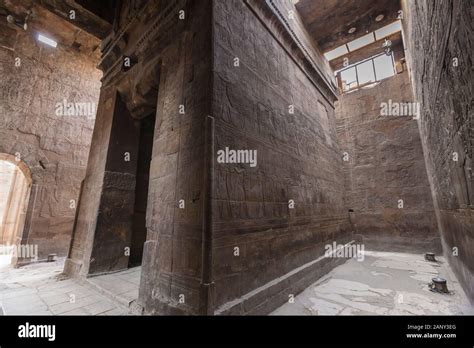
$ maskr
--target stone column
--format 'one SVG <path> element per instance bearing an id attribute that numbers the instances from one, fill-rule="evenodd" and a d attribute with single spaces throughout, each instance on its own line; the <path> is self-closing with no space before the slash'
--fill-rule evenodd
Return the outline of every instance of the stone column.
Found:
<path id="1" fill-rule="evenodd" d="M 68 257 L 65 264 L 64 272 L 69 275 L 74 276 L 85 276 L 89 274 L 89 270 L 92 259 L 92 252 L 94 245 L 97 241 L 96 236 L 96 226 L 100 226 L 103 220 L 107 215 L 107 210 L 100 212 L 101 205 L 107 197 L 103 198 L 103 193 L 104 187 L 107 187 L 106 174 L 106 166 L 111 135 L 113 119 L 117 103 L 117 93 L 115 89 L 107 87 L 102 87 L 101 92 L 89 157 L 88 163 L 81 201 L 78 207 L 77 219 Z"/>

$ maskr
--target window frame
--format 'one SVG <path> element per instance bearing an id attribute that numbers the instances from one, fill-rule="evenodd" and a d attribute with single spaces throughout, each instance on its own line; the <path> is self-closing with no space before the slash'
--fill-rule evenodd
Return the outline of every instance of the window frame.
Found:
<path id="1" fill-rule="evenodd" d="M 341 73 L 347 70 L 351 69 L 355 70 L 356 81 L 356 86 L 345 90 L 341 84 L 341 89 L 342 93 L 345 93 L 359 89 L 365 86 L 373 84 L 394 76 L 396 75 L 395 64 L 393 52 L 391 52 L 390 56 L 393 70 L 394 74 L 390 76 L 380 79 L 378 79 L 375 64 L 375 59 L 386 54 L 384 51 L 380 53 L 364 59 L 358 62 L 343 68 L 335 72 L 336 78 L 341 76 Z M 361 85 L 359 81 L 358 70 L 356 67 L 369 61 L 373 62 L 371 63 L 374 75 L 375 81 L 366 83 Z"/>

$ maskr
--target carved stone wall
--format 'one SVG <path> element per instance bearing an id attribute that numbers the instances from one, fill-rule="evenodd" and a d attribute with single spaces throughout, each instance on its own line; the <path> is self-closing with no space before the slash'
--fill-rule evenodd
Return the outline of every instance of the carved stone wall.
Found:
<path id="1" fill-rule="evenodd" d="M 104 72 L 103 86 L 88 168 L 71 252 L 65 268 L 68 274 L 87 275 L 127 268 L 123 249 L 129 243 L 131 211 L 127 208 L 134 197 L 135 171 L 126 169 L 120 154 L 128 150 L 134 156 L 134 145 L 124 140 L 123 129 L 133 133 L 132 119 L 139 119 L 155 107 L 156 117 L 147 210 L 147 239 L 144 247 L 139 303 L 147 314 L 175 314 L 264 313 L 274 308 L 288 297 L 287 292 L 298 292 L 341 260 L 321 258 L 326 243 L 349 241 L 351 231 L 347 212 L 343 206 L 341 159 L 336 139 L 334 112 L 334 85 L 330 79 L 327 65 L 320 65 L 321 55 L 296 35 L 303 27 L 285 26 L 277 7 L 269 3 L 173 1 L 150 3 L 140 6 L 134 16 L 133 5 L 123 7 L 115 31 L 103 44 L 103 53 L 100 65 Z M 258 150 L 258 166 L 216 164 L 217 151 L 225 146 Z M 266 292 L 260 292 L 254 309 L 225 304 L 299 267 L 293 276 L 269 289 L 279 295 L 263 298 Z M 295 201 L 296 209 L 288 209 L 289 200 Z M 239 258 L 232 255 L 235 247 L 240 248 Z M 240 67 L 234 67 L 234 57 L 240 58 Z M 248 29 L 241 31 L 242 19 Z M 290 104 L 296 110 L 288 115 Z"/>
<path id="2" fill-rule="evenodd" d="M 269 312 L 327 272 L 337 263 L 335 259 L 321 259 L 326 243 L 349 241 L 351 229 L 343 200 L 343 176 L 341 155 L 337 140 L 333 101 L 335 97 L 325 65 L 318 62 L 319 53 L 303 39 L 305 31 L 298 19 L 286 23 L 288 10 L 294 8 L 291 1 L 233 1 L 214 1 L 213 83 L 214 153 L 225 149 L 257 151 L 256 167 L 245 163 L 214 163 L 214 180 L 212 210 L 213 233 L 212 272 L 215 289 L 215 314 L 260 314 Z"/>
<path id="3" fill-rule="evenodd" d="M 472 2 L 468 0 L 423 1 L 403 1 L 406 17 L 403 23 L 408 45 L 408 58 L 415 98 L 421 105 L 421 114 L 419 125 L 425 158 L 445 254 L 467 293 L 474 302 L 474 183 L 473 168 L 474 122 L 472 97 L 473 93 L 473 83 L 472 56 L 473 48 L 472 37 L 473 33 Z"/>
<path id="4" fill-rule="evenodd" d="M 346 159 L 343 163 L 345 176 L 345 195 L 347 208 L 353 210 L 352 219 L 356 232 L 363 236 L 364 247 L 373 250 L 380 250 L 410 252 L 440 251 L 441 247 L 426 170 L 417 122 L 409 115 L 405 116 L 381 115 L 382 103 L 412 103 L 413 99 L 408 73 L 406 72 L 384 80 L 378 85 L 368 89 L 362 89 L 342 95 L 336 103 L 336 113 L 339 143 Z"/>
<path id="5" fill-rule="evenodd" d="M 63 256 L 67 254 L 81 182 L 84 176 L 94 122 L 95 112 L 80 112 L 74 115 L 58 112 L 57 104 L 70 103 L 86 103 L 97 108 L 97 99 L 100 83 L 100 71 L 95 68 L 99 57 L 74 50 L 60 42 L 57 48 L 52 48 L 38 42 L 34 36 L 37 32 L 17 30 L 7 27 L 2 22 L 0 33 L 0 77 L 0 152 L 19 156 L 31 170 L 33 183 L 30 198 L 30 209 L 22 239 L 29 244 L 37 244 L 40 259 L 51 253 L 56 253 Z M 57 20 L 63 30 L 71 35 L 72 27 Z"/>
<path id="6" fill-rule="evenodd" d="M 132 217 L 131 205 L 135 198 L 137 144 L 126 140 L 134 131 L 134 121 L 156 111 L 153 150 L 150 171 L 146 223 L 148 231 L 143 253 L 140 292 L 140 303 L 148 314 L 184 313 L 195 314 L 206 310 L 206 288 L 203 284 L 202 267 L 203 252 L 202 241 L 206 189 L 205 170 L 205 124 L 210 105 L 211 31 L 210 1 L 157 1 L 135 6 L 131 3 L 123 8 L 116 31 L 104 41 L 101 68 L 105 71 L 99 108 L 82 200 L 70 255 L 65 268 L 66 273 L 86 276 L 92 274 L 123 269 L 128 266 L 128 256 L 124 254 L 124 248 L 130 245 Z M 132 160 L 125 165 L 123 154 L 130 153 Z M 185 210 L 177 207 L 180 200 L 185 201 Z M 186 299 L 180 304 L 180 296 Z"/>

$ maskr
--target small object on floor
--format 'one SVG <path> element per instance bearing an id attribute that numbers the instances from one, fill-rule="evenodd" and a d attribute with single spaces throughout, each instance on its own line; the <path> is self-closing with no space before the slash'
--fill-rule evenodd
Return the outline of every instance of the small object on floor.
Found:
<path id="1" fill-rule="evenodd" d="M 143 315 L 144 311 L 144 308 L 139 304 L 137 300 L 134 300 L 130 302 L 129 307 L 129 314 L 136 315 Z"/>
<path id="2" fill-rule="evenodd" d="M 48 254 L 47 258 L 47 262 L 53 262 L 57 260 L 57 254 Z"/>
<path id="3" fill-rule="evenodd" d="M 425 260 L 434 262 L 438 262 L 437 261 L 435 257 L 435 254 L 431 252 L 429 252 L 425 254 Z"/>
<path id="4" fill-rule="evenodd" d="M 445 279 L 438 277 L 432 279 L 432 283 L 429 284 L 430 288 L 431 291 L 440 293 L 444 293 L 449 294 L 450 292 L 447 287 L 447 282 Z"/>

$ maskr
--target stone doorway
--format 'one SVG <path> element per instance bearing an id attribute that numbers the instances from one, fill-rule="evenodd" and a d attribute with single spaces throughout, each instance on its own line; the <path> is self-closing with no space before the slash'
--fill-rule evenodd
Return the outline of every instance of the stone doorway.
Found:
<path id="1" fill-rule="evenodd" d="M 118 271 L 141 265 L 144 244 L 146 240 L 146 217 L 150 166 L 153 144 L 156 109 L 143 111 L 141 115 L 130 112 L 127 104 L 121 96 L 117 94 L 107 155 L 103 189 L 97 224 L 95 239 L 93 247 L 89 275 L 94 275 Z"/>
<path id="2" fill-rule="evenodd" d="M 30 172 L 27 166 L 20 160 L 11 155 L 5 154 L 0 154 L 0 264 L 7 264 L 12 262 L 13 248 L 20 243 L 27 214 L 27 209 L 32 181 Z"/>

